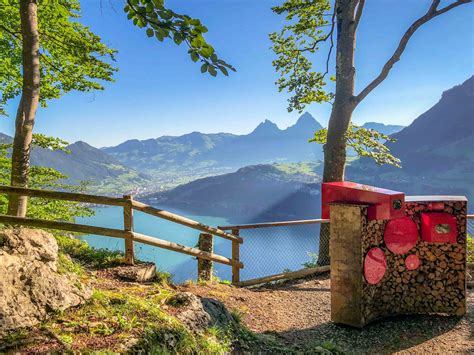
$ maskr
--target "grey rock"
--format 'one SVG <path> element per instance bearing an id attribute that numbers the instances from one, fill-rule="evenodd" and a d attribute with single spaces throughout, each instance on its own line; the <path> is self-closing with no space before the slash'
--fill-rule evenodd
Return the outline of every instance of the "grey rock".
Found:
<path id="1" fill-rule="evenodd" d="M 205 298 L 201 298 L 189 292 L 178 293 L 167 302 L 179 308 L 180 312 L 176 316 L 187 328 L 193 332 L 201 332 L 212 326 L 226 327 L 228 325 L 235 325 L 236 323 L 234 319 L 223 303 L 213 299 Z"/>
<path id="2" fill-rule="evenodd" d="M 147 282 L 153 280 L 156 276 L 156 265 L 153 263 L 142 263 L 144 264 L 139 264 L 131 266 L 122 266 L 114 268 L 113 270 L 117 276 L 121 278 L 129 281 L 140 282 Z"/>
<path id="3" fill-rule="evenodd" d="M 4 245 L 0 249 L 0 307 L 0 338 L 10 331 L 20 328 L 33 326 L 45 318 L 50 312 L 61 311 L 73 306 L 80 305 L 92 295 L 91 290 L 79 282 L 75 276 L 58 274 L 56 266 L 58 246 L 55 239 L 51 234 L 41 230 L 25 229 L 8 229 L 0 232 L 0 239 L 4 240 Z"/>

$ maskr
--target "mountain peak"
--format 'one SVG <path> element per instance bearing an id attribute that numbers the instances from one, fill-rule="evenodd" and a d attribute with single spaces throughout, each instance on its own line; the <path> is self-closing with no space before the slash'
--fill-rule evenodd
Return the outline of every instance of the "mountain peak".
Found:
<path id="1" fill-rule="evenodd" d="M 259 124 L 251 134 L 252 135 L 266 135 L 278 133 L 280 132 L 280 130 L 276 124 L 271 121 L 267 119 L 265 121 Z"/>
<path id="2" fill-rule="evenodd" d="M 295 124 L 289 127 L 285 130 L 287 133 L 291 133 L 295 134 L 299 136 L 304 136 L 305 138 L 310 136 L 316 131 L 317 131 L 323 127 L 310 113 L 306 112 L 300 116 Z"/>
<path id="3" fill-rule="evenodd" d="M 305 112 L 299 117 L 296 123 L 296 125 L 307 123 L 312 123 L 317 122 L 316 120 L 309 112 Z"/>

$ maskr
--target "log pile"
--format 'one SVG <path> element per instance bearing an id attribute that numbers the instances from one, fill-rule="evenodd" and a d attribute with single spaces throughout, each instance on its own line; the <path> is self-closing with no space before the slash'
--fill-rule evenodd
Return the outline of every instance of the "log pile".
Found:
<path id="1" fill-rule="evenodd" d="M 347 281 L 347 271 L 350 267 L 346 266 L 346 287 L 352 283 L 360 286 L 360 301 L 352 304 L 360 304 L 360 310 L 353 310 L 359 319 L 352 325 L 362 326 L 374 320 L 392 315 L 407 314 L 438 313 L 456 315 L 463 315 L 466 311 L 466 201 L 441 201 L 437 206 L 443 206 L 442 212 L 447 212 L 456 216 L 457 230 L 457 243 L 429 243 L 422 240 L 421 235 L 420 214 L 431 209 L 429 202 L 415 201 L 406 203 L 406 215 L 412 218 L 416 224 L 420 233 L 416 245 L 404 254 L 396 254 L 390 251 L 384 242 L 384 231 L 387 221 L 375 220 L 377 221 L 367 221 L 366 207 L 360 206 L 360 251 L 354 250 L 353 254 L 361 257 L 353 262 L 358 263 L 352 270 L 363 270 L 364 258 L 370 249 L 377 247 L 385 253 L 387 269 L 382 279 L 378 284 L 368 284 L 362 272 L 355 273 L 352 280 Z M 416 255 L 421 264 L 413 270 L 408 269 L 405 261 L 408 255 Z M 335 234 L 339 233 L 336 224 L 331 231 L 331 244 L 333 239 L 341 241 Z M 331 249 L 331 257 L 340 250 L 340 246 Z M 350 209 L 354 209 L 354 205 L 339 205 L 338 208 L 345 206 Z M 342 262 L 335 260 L 339 271 Z M 331 215 L 331 229 L 333 222 L 333 215 Z M 333 263 L 330 270 L 333 271 Z"/>

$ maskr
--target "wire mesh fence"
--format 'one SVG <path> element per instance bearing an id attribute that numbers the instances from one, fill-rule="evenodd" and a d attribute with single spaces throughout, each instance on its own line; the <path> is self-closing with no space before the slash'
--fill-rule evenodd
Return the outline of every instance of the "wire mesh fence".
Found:
<path id="1" fill-rule="evenodd" d="M 289 271 L 295 271 L 307 267 L 329 265 L 329 224 L 328 224 L 314 223 L 312 224 L 296 224 L 244 229 L 239 230 L 240 236 L 245 240 L 241 247 L 241 260 L 245 266 L 241 273 L 242 280 L 258 278 Z M 470 215 L 467 221 L 467 235 L 470 240 L 467 247 L 467 261 L 474 261 L 474 221 L 474 215 Z"/>
<path id="2" fill-rule="evenodd" d="M 240 252 L 241 260 L 245 266 L 241 273 L 241 279 L 245 280 L 268 276 L 289 271 L 295 271 L 307 267 L 315 267 L 329 264 L 329 246 L 324 240 L 328 241 L 329 235 L 329 229 L 325 227 L 321 228 L 321 223 L 313 223 L 309 224 L 302 224 L 280 225 L 276 226 L 245 229 L 240 229 L 240 235 L 244 240 Z"/>

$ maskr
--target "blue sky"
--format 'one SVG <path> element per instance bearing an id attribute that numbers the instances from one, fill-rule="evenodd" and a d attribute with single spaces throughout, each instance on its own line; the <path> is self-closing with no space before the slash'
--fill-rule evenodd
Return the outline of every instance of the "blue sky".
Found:
<path id="1" fill-rule="evenodd" d="M 299 113 L 287 113 L 287 95 L 278 92 L 274 84 L 277 76 L 271 64 L 273 57 L 267 33 L 279 30 L 284 24 L 283 18 L 272 13 L 271 6 L 281 2 L 272 0 L 168 0 L 167 5 L 201 20 L 210 29 L 206 36 L 221 57 L 234 65 L 238 71 L 229 77 L 220 76 L 215 78 L 200 73 L 200 66 L 190 61 L 184 46 L 177 47 L 172 43 L 161 43 L 147 38 L 143 30 L 134 27 L 126 18 L 120 0 L 82 0 L 83 14 L 81 21 L 102 37 L 105 43 L 119 51 L 117 63 L 119 70 L 115 77 L 116 83 L 106 84 L 106 91 L 91 93 L 72 93 L 49 103 L 48 109 L 39 109 L 35 131 L 72 141 L 83 140 L 100 147 L 117 144 L 131 138 L 145 139 L 165 135 L 179 135 L 193 131 L 248 133 L 262 121 L 269 118 L 282 129 L 294 123 Z M 412 38 L 401 60 L 392 71 L 388 79 L 371 94 L 356 110 L 354 117 L 356 123 L 371 121 L 406 125 L 438 101 L 443 91 L 466 80 L 474 71 L 474 56 L 473 35 L 474 6 L 468 3 L 427 23 Z M 431 2 L 430 0 L 379 0 L 367 2 L 358 33 L 356 55 L 357 90 L 363 88 L 379 71 L 396 46 L 400 37 L 413 20 L 422 15 Z M 11 115 L 7 118 L 0 118 L 0 131 L 12 135 L 17 101 L 12 101 L 7 108 Z M 313 104 L 306 109 L 323 124 L 328 122 L 330 104 Z M 442 5 L 451 2 L 443 0 Z"/>

